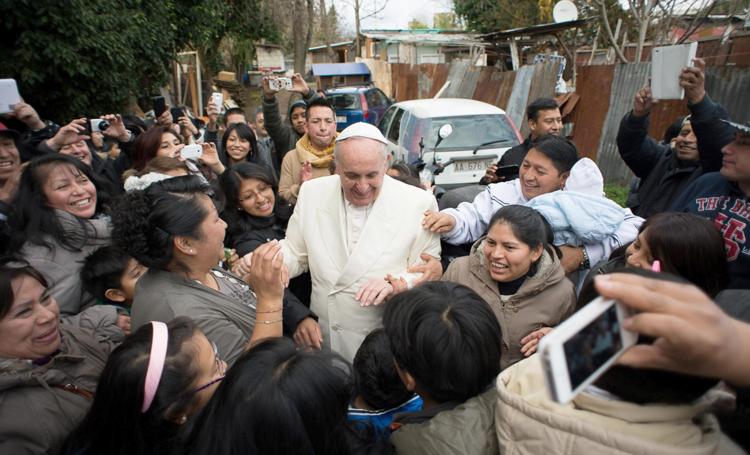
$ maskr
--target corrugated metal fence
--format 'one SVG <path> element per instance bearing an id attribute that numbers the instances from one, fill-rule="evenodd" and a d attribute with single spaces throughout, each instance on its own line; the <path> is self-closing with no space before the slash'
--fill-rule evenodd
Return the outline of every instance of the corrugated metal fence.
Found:
<path id="1" fill-rule="evenodd" d="M 580 95 L 577 111 L 589 103 L 606 105 L 606 117 L 598 136 L 596 160 L 607 182 L 622 184 L 628 184 L 634 176 L 619 157 L 616 142 L 616 137 L 620 122 L 623 116 L 632 109 L 634 95 L 647 81 L 650 74 L 650 62 L 638 64 L 624 64 L 599 67 L 589 66 L 579 68 L 579 76 L 589 71 L 600 73 L 608 71 L 614 73 L 610 77 L 612 81 L 608 102 L 602 93 L 582 87 L 580 82 L 576 92 Z M 717 67 L 709 66 L 706 70 L 706 90 L 713 99 L 725 107 L 731 119 L 750 120 L 750 74 L 750 69 L 728 66 Z M 658 139 L 662 138 L 665 130 L 676 118 L 689 114 L 685 101 L 680 100 L 658 101 L 651 110 L 649 135 Z M 596 120 L 588 116 L 578 116 L 572 138 L 580 148 L 591 145 L 591 141 L 596 134 L 596 127 L 592 133 L 587 122 Z M 584 137 L 579 138 L 579 130 Z"/>
<path id="2" fill-rule="evenodd" d="M 522 67 L 516 72 L 501 71 L 495 68 L 471 66 L 464 62 L 455 62 L 450 64 L 390 64 L 385 70 L 381 62 L 373 74 L 377 85 L 399 101 L 434 97 L 446 82 L 451 82 L 440 96 L 444 98 L 468 98 L 483 101 L 506 110 L 525 137 L 529 133 L 525 120 L 525 109 L 529 101 L 543 96 L 554 97 L 558 65 L 552 62 Z M 577 67 L 577 105 L 564 121 L 573 124 L 571 136 L 582 154 L 598 162 L 607 183 L 629 184 L 632 174 L 619 157 L 616 144 L 616 136 L 621 118 L 631 109 L 635 92 L 646 83 L 650 74 L 650 62 L 636 64 L 581 66 Z M 706 71 L 706 88 L 711 97 L 723 105 L 733 119 L 750 120 L 750 68 L 731 66 L 709 66 Z M 661 138 L 665 129 L 678 117 L 689 113 L 683 100 L 659 101 L 652 110 L 649 133 L 653 138 Z"/>

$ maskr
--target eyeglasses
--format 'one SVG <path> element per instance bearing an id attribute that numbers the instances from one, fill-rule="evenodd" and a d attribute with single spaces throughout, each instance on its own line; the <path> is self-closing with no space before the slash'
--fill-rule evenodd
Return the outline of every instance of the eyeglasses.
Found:
<path id="1" fill-rule="evenodd" d="M 214 353 L 216 369 L 219 373 L 219 377 L 216 378 L 206 383 L 191 390 L 188 394 L 194 394 L 199 392 L 223 380 L 225 376 L 226 372 L 226 365 L 219 356 L 218 351 L 216 344 L 212 341 L 210 341 Z"/>
<path id="2" fill-rule="evenodd" d="M 268 198 L 268 194 L 269 190 L 273 191 L 273 188 L 270 186 L 260 186 L 257 191 L 253 190 L 248 190 L 244 192 L 238 199 L 240 202 L 244 202 L 248 201 L 253 202 L 257 199 L 263 197 Z"/>

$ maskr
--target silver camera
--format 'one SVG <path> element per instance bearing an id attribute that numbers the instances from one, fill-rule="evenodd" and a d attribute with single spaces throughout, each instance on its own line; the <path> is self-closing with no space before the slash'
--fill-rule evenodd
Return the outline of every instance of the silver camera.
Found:
<path id="1" fill-rule="evenodd" d="M 102 119 L 90 119 L 90 128 L 92 133 L 95 132 L 101 132 L 107 129 L 110 125 L 106 120 Z"/>

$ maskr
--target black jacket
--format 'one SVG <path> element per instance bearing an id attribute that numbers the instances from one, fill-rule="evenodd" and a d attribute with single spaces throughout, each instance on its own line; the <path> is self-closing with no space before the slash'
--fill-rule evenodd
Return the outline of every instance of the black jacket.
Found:
<path id="1" fill-rule="evenodd" d="M 507 150 L 501 158 L 498 164 L 499 166 L 516 165 L 520 167 L 527 153 L 532 146 L 531 136 L 529 135 L 523 142 Z"/>
<path id="2" fill-rule="evenodd" d="M 726 136 L 726 129 L 720 118 L 727 118 L 726 111 L 707 96 L 699 103 L 688 106 L 692 114 L 690 120 L 698 141 L 700 160 L 693 162 L 684 162 L 678 159 L 675 153 L 668 144 L 659 144 L 647 135 L 649 120 L 648 116 L 636 117 L 629 113 L 624 116 L 621 122 L 617 137 L 617 144 L 620 155 L 627 165 L 640 180 L 637 190 L 629 195 L 628 206 L 637 215 L 646 218 L 654 214 L 668 210 L 674 201 L 688 185 L 706 172 L 718 171 L 721 166 L 721 148 L 732 139 Z"/>
<path id="3" fill-rule="evenodd" d="M 280 240 L 285 238 L 286 226 L 294 208 L 288 203 L 277 203 L 273 216 L 264 218 L 251 216 L 243 211 L 233 215 L 225 213 L 221 216 L 228 223 L 225 245 L 230 248 L 234 248 L 239 256 L 243 256 L 253 251 L 261 245 L 271 240 Z M 312 288 L 310 273 L 304 273 L 290 281 L 289 286 L 285 293 L 285 301 L 289 298 L 297 300 L 309 309 Z M 317 319 L 316 315 L 310 314 Z"/>

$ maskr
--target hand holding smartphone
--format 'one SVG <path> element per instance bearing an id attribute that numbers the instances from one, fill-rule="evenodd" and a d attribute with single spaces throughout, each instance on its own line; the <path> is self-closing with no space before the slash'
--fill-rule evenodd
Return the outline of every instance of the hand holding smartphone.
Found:
<path id="1" fill-rule="evenodd" d="M 163 114 L 166 109 L 166 99 L 162 96 L 152 97 L 153 103 L 153 107 L 155 118 L 159 118 Z"/>
<path id="2" fill-rule="evenodd" d="M 0 113 L 7 113 L 13 112 L 15 104 L 21 103 L 21 99 L 15 79 L 0 79 Z"/>
<path id="3" fill-rule="evenodd" d="M 564 404 L 569 402 L 580 392 L 599 378 L 617 359 L 621 354 L 636 343 L 638 334 L 622 329 L 622 322 L 632 315 L 632 311 L 614 300 L 598 297 L 577 312 L 557 327 L 540 341 L 539 350 L 543 366 L 548 392 L 554 401 Z"/>
<path id="4" fill-rule="evenodd" d="M 502 179 L 502 181 L 506 181 L 518 178 L 519 173 L 520 169 L 518 165 L 514 164 L 512 165 L 498 166 L 495 172 L 496 176 Z"/>
<path id="5" fill-rule="evenodd" d="M 195 144 L 191 144 L 183 147 L 180 151 L 180 157 L 185 160 L 190 160 L 194 161 L 202 157 L 203 153 L 203 149 L 202 149 L 201 145 Z"/>

